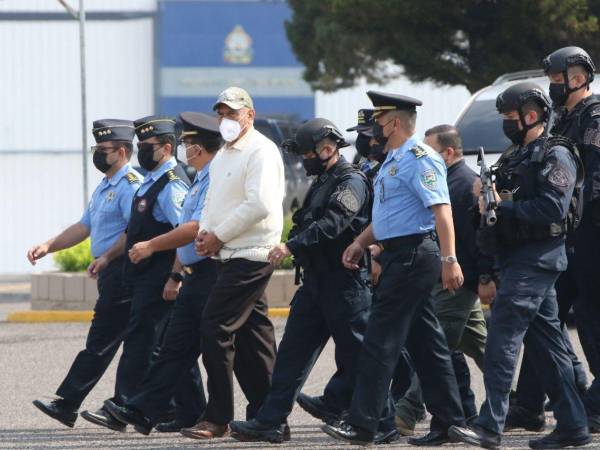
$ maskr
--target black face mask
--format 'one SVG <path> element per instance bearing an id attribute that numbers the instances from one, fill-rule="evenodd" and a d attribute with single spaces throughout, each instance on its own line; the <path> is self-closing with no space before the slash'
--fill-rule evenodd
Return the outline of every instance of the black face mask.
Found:
<path id="1" fill-rule="evenodd" d="M 385 145 L 380 144 L 376 144 L 371 147 L 371 154 L 372 158 L 380 163 L 384 162 L 387 156 L 385 152 Z"/>
<path id="2" fill-rule="evenodd" d="M 506 136 L 516 145 L 521 145 L 528 130 L 527 128 L 519 129 L 519 119 L 503 119 L 503 131 Z"/>
<path id="3" fill-rule="evenodd" d="M 567 85 L 564 83 L 550 83 L 549 88 L 549 95 L 552 101 L 554 106 L 564 106 L 567 100 L 570 93 L 567 88 Z"/>
<path id="4" fill-rule="evenodd" d="M 306 172 L 307 176 L 320 175 L 324 173 L 326 169 L 326 166 L 329 160 L 333 157 L 335 153 L 328 158 L 324 160 L 320 158 L 318 152 L 316 158 L 305 159 L 304 158 L 302 162 Z"/>
<path id="5" fill-rule="evenodd" d="M 138 153 L 137 157 L 139 163 L 142 168 L 148 171 L 153 171 L 158 165 L 158 161 L 154 161 L 155 146 L 152 144 L 143 143 L 138 146 Z"/>
<path id="6" fill-rule="evenodd" d="M 371 138 L 365 134 L 359 133 L 356 139 L 355 146 L 358 152 L 362 157 L 367 158 L 372 151 L 371 147 L 369 143 Z"/>
<path id="7" fill-rule="evenodd" d="M 107 160 L 108 154 L 102 151 L 95 151 L 93 154 L 93 164 L 100 172 L 105 173 L 110 170 L 113 165 L 108 163 Z"/>
<path id="8" fill-rule="evenodd" d="M 394 119 L 392 119 L 382 126 L 377 122 L 375 122 L 372 128 L 372 130 L 373 138 L 380 144 L 385 146 L 389 138 L 389 137 L 384 136 L 383 128 L 393 120 Z"/>

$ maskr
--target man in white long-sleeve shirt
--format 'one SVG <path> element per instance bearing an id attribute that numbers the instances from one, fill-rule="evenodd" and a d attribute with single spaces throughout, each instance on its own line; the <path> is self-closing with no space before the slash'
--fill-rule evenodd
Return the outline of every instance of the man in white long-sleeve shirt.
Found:
<path id="1" fill-rule="evenodd" d="M 260 407 L 269 389 L 276 351 L 273 326 L 269 318 L 264 292 L 273 270 L 267 258 L 270 248 L 279 244 L 283 225 L 283 212 L 282 205 L 285 187 L 283 162 L 277 146 L 253 127 L 255 113 L 252 100 L 245 90 L 232 86 L 220 94 L 214 107 L 218 114 L 221 133 L 226 143 L 212 161 L 209 174 L 211 181 L 202 215 L 196 248 L 200 255 L 217 257 L 217 280 L 205 306 L 201 327 L 203 346 L 203 359 L 208 377 L 208 404 L 202 420 L 194 427 L 182 430 L 182 434 L 196 439 L 208 439 L 227 436 L 234 409 L 232 376 L 235 356 L 236 373 L 239 382 L 249 402 L 246 412 L 247 419 L 253 418 Z"/>

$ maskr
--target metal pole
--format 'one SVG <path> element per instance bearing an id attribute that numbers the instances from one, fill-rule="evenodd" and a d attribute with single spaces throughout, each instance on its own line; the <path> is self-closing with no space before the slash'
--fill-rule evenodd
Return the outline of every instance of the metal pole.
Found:
<path id="1" fill-rule="evenodd" d="M 79 15 L 78 13 L 79 23 L 80 51 L 81 103 L 82 115 L 81 113 L 82 151 L 83 185 L 83 208 L 87 208 L 88 198 L 88 167 L 87 163 L 88 155 L 87 117 L 86 79 L 85 41 L 85 11 L 84 0 L 79 0 Z"/>

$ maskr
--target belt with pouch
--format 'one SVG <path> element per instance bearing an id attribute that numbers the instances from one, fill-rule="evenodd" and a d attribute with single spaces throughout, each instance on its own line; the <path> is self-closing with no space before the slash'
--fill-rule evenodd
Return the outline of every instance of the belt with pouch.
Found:
<path id="1" fill-rule="evenodd" d="M 415 234 L 391 238 L 378 241 L 378 244 L 382 251 L 392 251 L 397 249 L 409 247 L 413 247 L 419 244 L 426 239 L 430 239 L 437 242 L 437 233 L 434 231 L 430 231 L 422 234 Z"/>

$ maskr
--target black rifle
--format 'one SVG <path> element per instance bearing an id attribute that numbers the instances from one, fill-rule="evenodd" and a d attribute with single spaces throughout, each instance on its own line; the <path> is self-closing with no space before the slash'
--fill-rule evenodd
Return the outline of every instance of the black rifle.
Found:
<path id="1" fill-rule="evenodd" d="M 478 152 L 478 159 L 477 163 L 480 168 L 481 192 L 483 196 L 485 211 L 482 218 L 482 223 L 489 227 L 490 226 L 494 226 L 497 221 L 497 218 L 495 210 L 497 205 L 493 189 L 493 172 L 485 163 L 484 147 L 479 147 Z"/>

